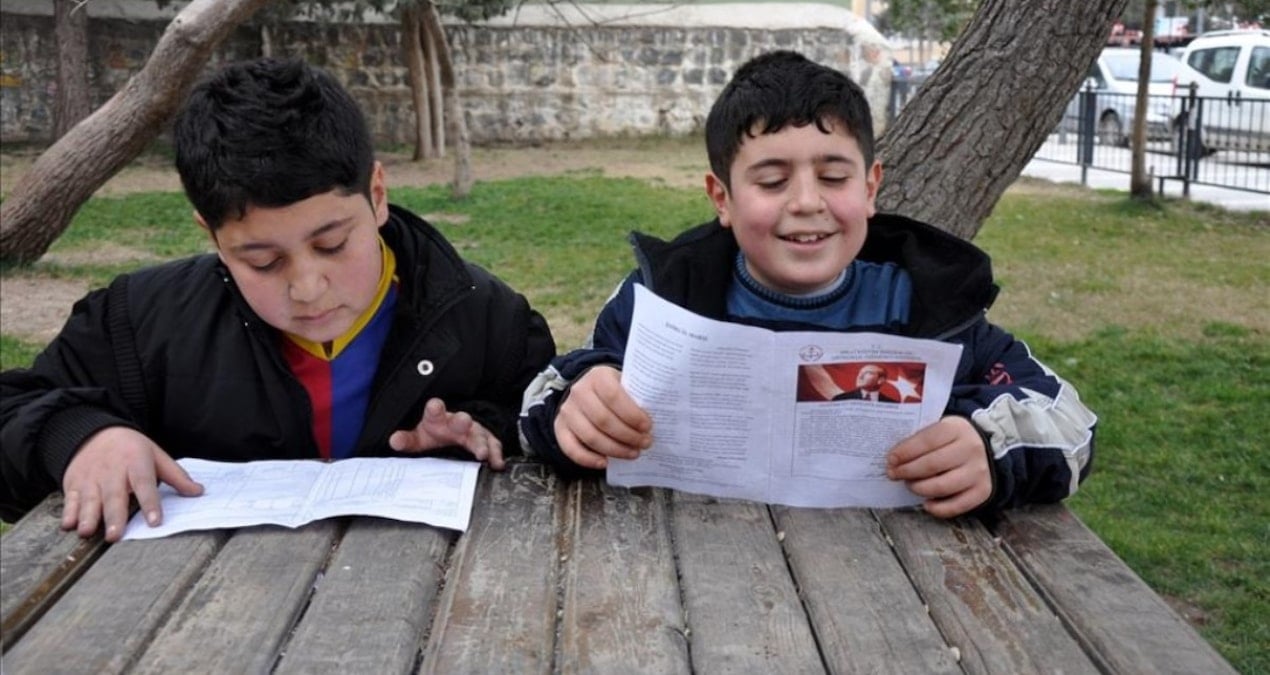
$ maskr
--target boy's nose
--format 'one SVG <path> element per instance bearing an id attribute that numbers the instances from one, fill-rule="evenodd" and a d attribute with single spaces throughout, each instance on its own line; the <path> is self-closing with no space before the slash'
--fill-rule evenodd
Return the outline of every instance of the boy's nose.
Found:
<path id="1" fill-rule="evenodd" d="M 317 268 L 312 267 L 299 271 L 289 280 L 288 289 L 290 299 L 299 303 L 308 303 L 320 299 L 324 291 L 326 283 L 324 275 Z"/>
<path id="2" fill-rule="evenodd" d="M 820 192 L 818 183 L 815 176 L 806 176 L 793 181 L 789 209 L 795 213 L 805 213 L 819 211 L 824 205 Z"/>

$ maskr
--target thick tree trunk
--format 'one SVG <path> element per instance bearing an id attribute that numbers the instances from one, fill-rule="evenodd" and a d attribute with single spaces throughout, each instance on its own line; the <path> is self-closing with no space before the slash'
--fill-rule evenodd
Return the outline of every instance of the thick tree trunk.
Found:
<path id="1" fill-rule="evenodd" d="M 450 136 L 454 139 L 455 173 L 452 183 L 452 194 L 459 198 L 465 197 L 470 193 L 473 182 L 471 167 L 471 156 L 470 139 L 464 116 L 449 46 L 435 5 L 428 3 L 425 21 L 428 31 L 437 48 L 441 87 L 445 101 L 445 114 L 450 130 Z"/>
<path id="2" fill-rule="evenodd" d="M 939 67 L 880 140 L 878 154 L 885 168 L 878 208 L 923 220 L 964 238 L 973 238 L 1007 187 L 1012 184 L 1057 123 L 1105 42 L 1111 26 L 1128 0 L 984 0 Z"/>
<path id="3" fill-rule="evenodd" d="M 69 224 L 79 207 L 110 177 L 139 154 L 178 108 L 215 47 L 232 29 L 264 5 L 267 0 L 194 0 L 171 21 L 142 70 L 132 77 L 119 92 L 47 150 L 20 179 L 0 207 L 0 263 L 27 263 L 38 259 Z"/>
<path id="4" fill-rule="evenodd" d="M 1154 21 L 1157 5 L 1157 0 L 1146 0 L 1145 4 L 1137 90 L 1135 98 L 1135 112 L 1132 122 L 1131 149 L 1131 169 L 1130 192 L 1134 198 L 1148 200 L 1153 199 L 1152 178 L 1146 171 L 1146 112 L 1148 108 L 1148 102 L 1151 66 L 1154 37 Z"/>
<path id="5" fill-rule="evenodd" d="M 430 106 L 427 101 L 426 77 L 427 67 L 423 44 L 426 39 L 425 28 L 420 10 L 414 6 L 407 6 L 402 9 L 401 17 L 403 34 L 404 57 L 407 67 L 412 103 L 415 115 L 415 145 L 412 159 L 416 162 L 431 156 L 432 139 L 431 130 Z"/>
<path id="6" fill-rule="evenodd" d="M 53 140 L 59 139 L 80 121 L 89 115 L 92 109 L 89 72 L 88 45 L 88 12 L 86 4 L 78 0 L 54 0 L 55 36 L 58 55 L 53 117 Z"/>

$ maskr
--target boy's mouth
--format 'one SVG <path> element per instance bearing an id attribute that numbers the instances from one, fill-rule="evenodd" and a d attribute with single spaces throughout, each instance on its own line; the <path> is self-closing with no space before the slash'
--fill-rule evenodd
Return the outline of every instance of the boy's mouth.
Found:
<path id="1" fill-rule="evenodd" d="M 778 236 L 781 240 L 794 243 L 805 244 L 815 243 L 828 238 L 833 235 L 826 233 L 819 234 L 813 233 L 795 234 Z"/>

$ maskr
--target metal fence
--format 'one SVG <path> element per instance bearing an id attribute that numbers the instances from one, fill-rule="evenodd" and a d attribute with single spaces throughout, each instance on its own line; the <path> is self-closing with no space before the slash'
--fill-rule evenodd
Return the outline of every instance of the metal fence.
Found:
<path id="1" fill-rule="evenodd" d="M 1255 100 L 1237 97 L 1221 98 L 1198 97 L 1193 89 L 1175 96 L 1151 96 L 1147 117 L 1146 168 L 1162 194 L 1164 181 L 1180 181 L 1183 195 L 1190 195 L 1190 185 L 1206 185 L 1270 195 L 1270 100 Z M 1136 101 L 1134 95 L 1084 90 L 1068 106 L 1061 121 L 1034 155 L 1034 159 L 1081 166 L 1082 183 L 1087 183 L 1088 169 L 1132 173 L 1131 128 Z M 921 79 L 894 79 L 888 112 L 892 122 L 920 86 Z"/>
<path id="2" fill-rule="evenodd" d="M 1151 96 L 1147 115 L 1146 168 L 1163 193 L 1164 180 L 1180 181 L 1183 195 L 1189 195 L 1191 185 L 1206 185 L 1270 195 L 1270 100 L 1256 100 L 1237 97 L 1217 98 L 1196 96 L 1193 88 L 1185 95 Z M 1034 159 L 1080 165 L 1084 183 L 1088 169 L 1132 173 L 1131 126 L 1136 103 L 1134 95 L 1082 90 L 1065 111 L 1064 118 L 1035 155 Z"/>

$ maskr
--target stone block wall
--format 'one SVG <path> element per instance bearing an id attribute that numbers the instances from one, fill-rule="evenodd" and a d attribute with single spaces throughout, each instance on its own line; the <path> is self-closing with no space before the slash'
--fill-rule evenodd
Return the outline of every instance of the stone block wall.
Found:
<path id="1" fill-rule="evenodd" d="M 763 5 L 666 6 L 662 12 L 633 15 L 628 6 L 594 5 L 586 18 L 530 11 L 480 24 L 447 22 L 446 30 L 473 143 L 521 143 L 618 135 L 683 134 L 699 131 L 715 97 L 737 66 L 754 55 L 775 48 L 793 49 L 849 73 L 863 86 L 873 106 L 876 132 L 883 128 L 890 85 L 890 50 L 873 29 L 838 7 L 779 4 L 768 17 L 752 9 Z M 336 73 L 364 107 L 378 145 L 412 144 L 412 109 L 397 25 L 386 18 L 361 23 L 328 25 L 298 21 L 267 29 L 240 27 L 221 45 L 212 62 L 254 57 L 265 51 L 301 56 Z M 51 14 L 13 13 L 18 2 L 6 3 L 0 27 L 0 142 L 48 142 L 56 59 Z M 94 16 L 90 19 L 92 78 L 98 104 L 105 101 L 142 65 L 170 19 L 149 9 L 148 16 Z M 749 8 L 750 20 L 737 20 L 737 7 Z M 596 11 L 610 18 L 596 22 Z"/>

